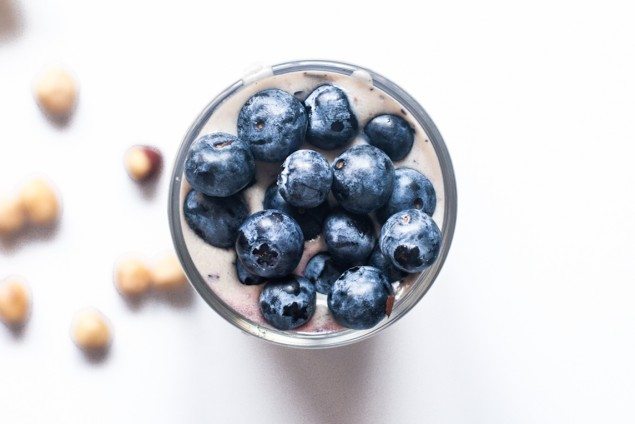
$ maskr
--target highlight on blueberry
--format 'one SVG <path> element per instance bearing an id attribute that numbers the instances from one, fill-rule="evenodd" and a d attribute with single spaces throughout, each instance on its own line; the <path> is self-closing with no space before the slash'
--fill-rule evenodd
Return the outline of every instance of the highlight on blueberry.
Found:
<path id="1" fill-rule="evenodd" d="M 263 209 L 274 209 L 282 211 L 294 219 L 301 227 L 305 240 L 310 240 L 315 238 L 322 232 L 323 222 L 330 209 L 329 205 L 326 201 L 314 208 L 297 208 L 288 203 L 282 196 L 275 182 L 268 187 L 265 193 L 263 204 Z"/>
<path id="2" fill-rule="evenodd" d="M 303 275 L 316 285 L 316 290 L 320 293 L 327 295 L 334 281 L 338 279 L 342 273 L 342 270 L 327 252 L 320 252 L 311 258 L 307 264 Z"/>
<path id="3" fill-rule="evenodd" d="M 328 84 L 317 87 L 305 100 L 305 105 L 308 116 L 308 123 L 307 138 L 308 142 L 322 149 L 331 150 L 345 145 L 354 138 L 358 130 L 358 122 L 346 95 L 340 88 Z"/>
<path id="4" fill-rule="evenodd" d="M 311 208 L 316 207 L 321 204 L 326 200 L 332 185 L 333 172 L 327 160 L 318 152 L 311 150 L 300 150 L 289 155 L 282 165 L 280 173 L 277 180 L 277 184 L 281 195 L 287 202 L 294 206 L 304 208 Z"/>
<path id="5" fill-rule="evenodd" d="M 192 144 L 185 160 L 185 176 L 187 180 L 194 189 L 209 196 L 225 197 L 235 194 L 247 186 L 255 176 L 255 162 L 248 145 L 234 135 L 223 133 L 213 133 L 201 136 Z"/>
<path id="6" fill-rule="evenodd" d="M 240 227 L 236 241 L 236 250 L 238 258 L 246 270 L 251 273 L 266 278 L 274 278 L 286 276 L 292 272 L 298 264 L 303 253 L 304 241 L 302 232 L 297 222 L 287 215 L 277 210 L 263 210 L 255 213 L 248 217 Z"/>
<path id="7" fill-rule="evenodd" d="M 348 266 L 364 264 L 373 249 L 376 240 L 372 220 L 366 215 L 355 215 L 342 210 L 336 210 L 327 216 L 324 223 L 323 236 L 328 251 L 334 260 L 339 264 Z"/>
<path id="8" fill-rule="evenodd" d="M 393 161 L 398 161 L 404 159 L 411 150 L 414 142 L 414 132 L 411 126 L 400 116 L 388 114 L 384 114 L 375 117 L 366 124 L 364 131 L 369 143 L 385 152 Z"/>
<path id="9" fill-rule="evenodd" d="M 294 329 L 308 322 L 315 312 L 316 304 L 316 293 L 315 286 L 305 278 L 300 276 L 291 275 L 280 279 L 269 282 L 265 285 L 260 295 L 260 310 L 265 320 L 274 327 L 280 330 L 289 330 Z"/>
<path id="10" fill-rule="evenodd" d="M 299 149 L 304 139 L 307 128 L 307 115 L 304 107 L 300 101 L 290 94 L 282 90 L 273 88 L 261 91 L 250 97 L 240 110 L 237 123 L 238 136 L 248 143 L 256 160 L 268 162 L 279 162 L 283 160 L 291 153 Z"/>
<path id="11" fill-rule="evenodd" d="M 380 246 L 382 253 L 389 258 L 395 267 L 409 273 L 419 272 L 430 266 L 438 256 L 442 237 L 441 232 L 430 216 L 417 209 L 411 209 L 393 214 L 386 222 L 382 228 L 380 238 Z"/>
<path id="12" fill-rule="evenodd" d="M 400 168 L 395 171 L 395 179 L 392 193 L 388 201 L 380 208 L 376 212 L 377 217 L 380 222 L 386 221 L 389 217 L 398 212 L 409 209 L 418 209 L 430 216 L 433 214 L 436 207 L 436 195 L 434 187 L 428 178 L 420 172 L 410 168 Z"/>
<path id="13" fill-rule="evenodd" d="M 328 295 L 327 304 L 336 321 L 347 328 L 358 329 L 366 329 L 371 328 L 380 322 L 385 316 L 390 315 L 394 299 L 394 291 L 386 276 L 376 268 L 367 266 L 349 268 L 339 279 L 335 281 Z"/>
<path id="14" fill-rule="evenodd" d="M 239 227 L 249 214 L 248 208 L 242 196 L 238 194 L 223 198 L 207 196 L 195 190 L 191 190 L 185 198 L 183 209 L 184 218 L 189 227 L 201 238 L 207 243 L 217 247 L 226 248 L 233 246 L 235 242 Z"/>
<path id="15" fill-rule="evenodd" d="M 369 213 L 381 207 L 388 201 L 393 189 L 395 171 L 393 164 L 389 157 L 378 148 L 368 145 L 359 145 L 348 149 L 335 159 L 333 163 L 333 180 L 332 191 L 336 199 L 344 209 L 357 214 Z"/>

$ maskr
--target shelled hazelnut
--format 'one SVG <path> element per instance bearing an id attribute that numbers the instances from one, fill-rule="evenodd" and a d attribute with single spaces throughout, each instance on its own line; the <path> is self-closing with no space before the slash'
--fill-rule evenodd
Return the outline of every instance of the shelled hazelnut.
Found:
<path id="1" fill-rule="evenodd" d="M 152 281 L 155 288 L 163 290 L 167 290 L 179 288 L 185 285 L 187 280 L 177 256 L 173 255 L 166 256 L 156 262 L 152 268 Z"/>
<path id="2" fill-rule="evenodd" d="M 124 156 L 124 165 L 130 177 L 137 182 L 147 181 L 155 177 L 159 172 L 162 166 L 162 156 L 160 151 L 155 147 L 143 145 L 135 145 L 128 149 Z"/>
<path id="3" fill-rule="evenodd" d="M 115 285 L 120 293 L 127 296 L 138 296 L 144 293 L 150 288 L 152 281 L 152 274 L 150 270 L 143 261 L 135 258 L 126 258 L 119 261 L 115 267 Z"/>
<path id="4" fill-rule="evenodd" d="M 25 283 L 20 279 L 16 277 L 9 277 L 0 283 L 0 319 L 8 325 L 18 325 L 24 323 L 27 319 L 29 315 L 31 303 L 31 297 L 28 289 Z"/>
<path id="5" fill-rule="evenodd" d="M 71 330 L 71 335 L 73 340 L 78 347 L 84 350 L 98 350 L 108 348 L 112 337 L 109 323 L 103 314 L 97 310 L 93 309 L 87 309 L 77 313 L 73 319 Z"/>
<path id="6" fill-rule="evenodd" d="M 70 73 L 60 68 L 51 68 L 42 73 L 38 78 L 35 84 L 35 95 L 37 102 L 44 112 L 50 117 L 59 120 L 67 119 L 72 113 L 76 104 L 78 91 L 76 81 Z"/>
<path id="7" fill-rule="evenodd" d="M 44 226 L 52 224 L 58 219 L 60 212 L 60 202 L 56 191 L 50 183 L 43 179 L 37 178 L 26 183 L 22 188 L 18 196 L 20 205 L 27 219 L 35 225 Z"/>
<path id="8" fill-rule="evenodd" d="M 24 227 L 26 219 L 22 206 L 18 198 L 10 197 L 0 198 L 0 236 L 9 236 L 16 233 Z"/>

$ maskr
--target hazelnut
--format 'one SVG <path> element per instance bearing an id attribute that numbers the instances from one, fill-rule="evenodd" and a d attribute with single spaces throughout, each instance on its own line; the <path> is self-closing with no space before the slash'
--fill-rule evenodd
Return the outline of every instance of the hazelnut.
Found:
<path id="1" fill-rule="evenodd" d="M 143 261 L 133 258 L 129 258 L 122 260 L 116 265 L 115 274 L 115 285 L 120 293 L 127 296 L 137 296 L 142 294 L 150 287 L 152 280 L 152 275 L 149 268 L 145 265 Z"/>
<path id="2" fill-rule="evenodd" d="M 30 294 L 25 284 L 19 279 L 15 277 L 11 277 L 0 283 L 0 319 L 9 325 L 17 325 L 25 322 L 28 317 L 30 309 Z"/>
<path id="3" fill-rule="evenodd" d="M 127 172 L 132 179 L 139 182 L 146 181 L 152 178 L 158 174 L 162 165 L 162 156 L 160 152 L 157 148 L 150 146 L 137 145 L 128 149 L 124 157 L 124 164 Z"/>
<path id="4" fill-rule="evenodd" d="M 0 201 L 0 236 L 4 236 L 13 234 L 20 230 L 24 226 L 26 218 L 20 201 L 16 198 L 2 198 Z"/>
<path id="5" fill-rule="evenodd" d="M 154 287 L 158 289 L 173 289 L 181 287 L 186 284 L 187 280 L 180 263 L 178 259 L 175 255 L 169 255 L 156 262 L 152 269 L 152 279 Z"/>
<path id="6" fill-rule="evenodd" d="M 72 337 L 77 346 L 85 350 L 94 350 L 105 349 L 111 343 L 111 333 L 110 326 L 105 317 L 102 313 L 94 309 L 87 309 L 77 313 L 73 319 L 71 330 Z"/>
<path id="7" fill-rule="evenodd" d="M 24 185 L 19 195 L 19 200 L 22 208 L 28 220 L 34 224 L 43 226 L 52 224 L 58 219 L 60 211 L 60 203 L 56 191 L 50 183 L 42 179 L 33 179 Z"/>
<path id="8" fill-rule="evenodd" d="M 71 74 L 64 70 L 58 68 L 54 68 L 46 71 L 39 77 L 35 84 L 35 94 L 37 102 L 46 114 L 52 118 L 57 119 L 64 119 L 69 117 L 75 107 L 77 96 L 77 86 L 75 81 Z"/>

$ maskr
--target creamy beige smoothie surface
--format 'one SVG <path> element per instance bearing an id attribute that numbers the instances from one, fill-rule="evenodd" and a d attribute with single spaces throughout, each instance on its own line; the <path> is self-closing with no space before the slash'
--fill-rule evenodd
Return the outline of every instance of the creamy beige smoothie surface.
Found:
<path id="1" fill-rule="evenodd" d="M 358 119 L 360 132 L 351 143 L 340 149 L 325 151 L 307 143 L 301 147 L 318 151 L 331 161 L 345 150 L 354 145 L 367 143 L 361 131 L 368 121 L 379 114 L 394 114 L 402 117 L 413 127 L 415 138 L 413 148 L 404 160 L 394 162 L 395 168 L 410 167 L 423 173 L 432 183 L 436 192 L 437 204 L 432 219 L 442 229 L 445 205 L 443 178 L 440 164 L 434 148 L 422 126 L 415 120 L 406 107 L 386 93 L 373 85 L 371 76 L 366 71 L 356 71 L 350 76 L 329 72 L 298 71 L 280 75 L 263 75 L 243 81 L 246 85 L 221 103 L 203 127 L 197 136 L 215 132 L 237 133 L 237 117 L 242 106 L 253 94 L 265 89 L 276 88 L 289 92 L 302 101 L 317 87 L 324 84 L 332 84 L 342 89 L 347 95 L 352 108 Z M 257 325 L 270 328 L 261 315 L 258 300 L 262 285 L 249 286 L 239 283 L 235 269 L 236 255 L 234 249 L 221 249 L 207 244 L 190 229 L 185 220 L 181 209 L 180 219 L 186 245 L 191 258 L 202 278 L 217 297 L 243 317 Z M 257 162 L 257 183 L 246 189 L 244 195 L 252 213 L 261 210 L 265 190 L 276 178 L 281 164 Z M 348 330 L 342 327 L 331 317 L 326 302 L 326 296 L 318 293 L 316 312 L 308 323 L 292 331 L 305 334 L 318 333 L 330 333 Z M 294 273 L 301 275 L 308 260 L 317 252 L 326 250 L 321 236 L 305 243 L 304 255 Z M 395 308 L 406 295 L 420 274 L 412 274 L 402 280 L 393 283 L 396 295 Z M 183 175 L 179 200 L 181 205 L 191 188 Z M 380 228 L 377 224 L 377 235 Z"/>

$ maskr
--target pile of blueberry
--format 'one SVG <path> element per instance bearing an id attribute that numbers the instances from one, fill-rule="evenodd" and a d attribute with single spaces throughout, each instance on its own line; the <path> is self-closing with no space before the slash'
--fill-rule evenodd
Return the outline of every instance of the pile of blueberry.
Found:
<path id="1" fill-rule="evenodd" d="M 243 106 L 238 116 L 237 136 L 224 133 L 204 134 L 192 144 L 185 163 L 185 175 L 192 188 L 184 201 L 184 216 L 191 229 L 209 244 L 223 248 L 234 247 L 237 255 L 236 268 L 239 281 L 247 285 L 265 284 L 260 295 L 260 309 L 265 320 L 277 329 L 289 330 L 307 323 L 315 312 L 317 292 L 328 295 L 328 306 L 336 321 L 347 328 L 370 329 L 391 312 L 394 299 L 393 283 L 409 273 L 420 272 L 434 262 L 440 248 L 441 232 L 431 217 L 436 205 L 435 191 L 430 181 L 418 171 L 408 168 L 395 168 L 393 163 L 406 157 L 413 145 L 414 131 L 401 116 L 385 114 L 374 117 L 363 129 L 368 144 L 354 146 L 346 150 L 331 164 L 316 150 L 298 150 L 305 141 L 323 150 L 342 149 L 358 134 L 358 121 L 344 92 L 338 87 L 326 84 L 318 87 L 302 102 L 287 92 L 277 89 L 269 89 L 256 93 Z M 266 191 L 262 210 L 251 215 L 241 192 L 254 181 L 256 161 L 283 162 L 277 180 Z M 310 259 L 302 276 L 292 274 L 303 254 L 305 242 L 322 234 L 328 250 Z M 371 213 L 382 226 L 378 241 Z M 331 192 L 338 206 L 328 203 Z"/>

